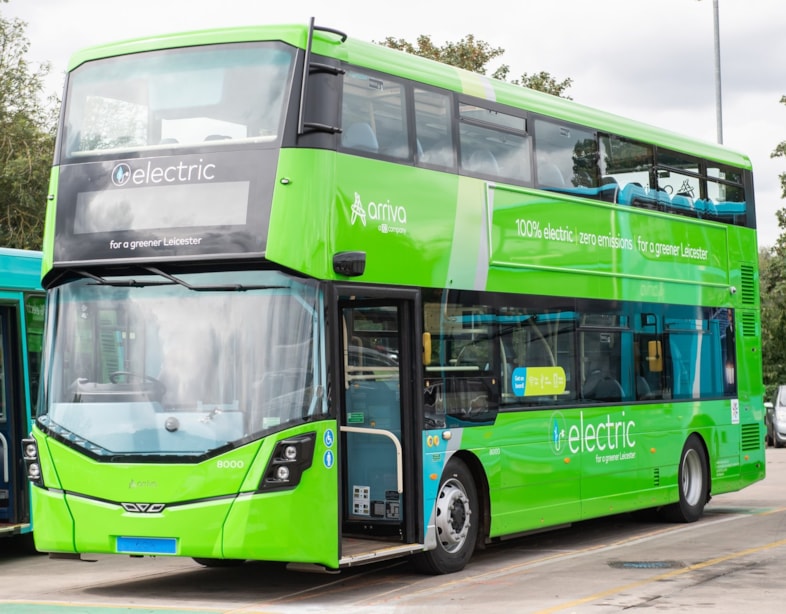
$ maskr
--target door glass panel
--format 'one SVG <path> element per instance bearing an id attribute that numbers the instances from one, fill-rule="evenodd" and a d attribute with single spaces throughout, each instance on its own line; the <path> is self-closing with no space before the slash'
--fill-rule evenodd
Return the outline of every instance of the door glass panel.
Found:
<path id="1" fill-rule="evenodd" d="M 0 311 L 0 423 L 7 423 L 7 397 L 6 380 L 7 376 L 6 353 L 6 345 L 7 341 L 5 333 L 5 315 L 4 311 Z"/>
<path id="2" fill-rule="evenodd" d="M 346 506 L 348 519 L 383 525 L 399 524 L 402 513 L 402 501 L 398 488 L 396 440 L 401 441 L 401 423 L 399 357 L 400 346 L 398 308 L 390 306 L 345 308 L 343 314 L 344 330 L 345 408 L 344 423 L 350 429 L 347 433 L 347 477 Z M 363 430 L 352 432 L 352 428 Z"/>

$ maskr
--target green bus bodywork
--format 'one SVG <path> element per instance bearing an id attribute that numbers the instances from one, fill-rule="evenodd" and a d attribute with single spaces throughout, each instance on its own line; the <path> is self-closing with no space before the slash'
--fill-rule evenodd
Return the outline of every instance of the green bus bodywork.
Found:
<path id="1" fill-rule="evenodd" d="M 454 571 L 466 564 L 465 540 L 477 533 L 478 542 L 600 516 L 646 508 L 674 509 L 685 497 L 685 474 L 701 478 L 700 510 L 710 495 L 741 489 L 765 476 L 756 231 L 751 222 L 738 225 L 515 184 L 342 151 L 340 146 L 302 146 L 295 135 L 300 88 L 294 76 L 281 145 L 261 145 L 270 201 L 249 204 L 270 212 L 253 247 L 203 254 L 183 242 L 201 241 L 198 228 L 179 235 L 147 226 L 114 244 L 111 232 L 98 233 L 95 258 L 78 250 L 93 236 L 58 221 L 75 208 L 83 166 L 98 174 L 117 168 L 148 182 L 172 173 L 180 152 L 89 151 L 84 163 L 60 150 L 52 173 L 42 272 L 49 294 L 46 403 L 32 428 L 43 474 L 33 482 L 36 546 L 42 551 L 192 556 L 208 565 L 223 559 L 258 559 L 341 567 L 412 553 L 426 571 Z M 142 315 L 157 282 L 177 286 L 183 319 L 199 309 L 190 297 L 265 296 L 293 282 L 267 276 L 273 269 L 316 282 L 312 329 L 297 341 L 310 343 L 307 408 L 291 422 L 279 416 L 250 426 L 242 402 L 254 387 L 245 381 L 219 405 L 171 406 L 155 396 L 152 384 L 104 373 L 80 381 L 75 362 L 107 352 L 102 369 L 127 374 L 130 364 L 166 363 L 165 332 L 150 332 Z M 698 343 L 715 343 L 689 376 L 695 391 L 646 399 L 631 392 L 614 402 L 585 402 L 576 379 L 585 369 L 576 357 L 553 360 L 541 376 L 570 375 L 568 383 L 546 384 L 534 397 L 503 365 L 504 342 L 489 341 L 494 359 L 466 375 L 446 344 L 465 344 L 506 331 L 505 312 L 524 313 L 527 296 L 548 298 L 550 308 L 514 321 L 513 343 L 537 343 L 532 321 L 556 326 L 547 314 L 572 312 L 574 300 L 615 315 L 617 323 L 599 336 L 577 316 L 570 338 L 634 356 L 633 343 L 646 347 L 647 312 L 665 305 L 730 311 L 736 365 L 732 392 L 703 382 L 721 373 L 717 321 L 688 317 Z M 313 33 L 310 54 L 643 142 L 750 174 L 750 160 L 742 155 L 556 98 L 317 29 Z M 68 68 L 72 72 L 104 59 L 166 49 L 272 40 L 299 50 L 291 75 L 301 70 L 310 28 L 289 25 L 202 32 L 108 45 L 76 53 Z M 497 308 L 489 323 L 449 322 L 447 302 L 466 293 Z M 488 419 L 454 412 L 445 399 L 489 389 Z M 212 353 L 205 339 L 219 330 L 206 325 L 181 336 L 183 360 Z M 435 386 L 442 405 L 434 422 L 424 417 L 422 390 Z M 352 369 L 354 338 L 380 361 Z M 224 423 L 229 435 L 201 449 L 200 433 Z M 226 165 L 231 161 L 200 148 L 188 163 Z M 294 487 L 279 487 L 276 471 L 284 464 L 298 474 Z M 363 255 L 358 269 L 336 267 L 335 257 Z M 144 433 L 158 443 L 120 442 L 114 435 Z M 167 434 L 194 438 L 180 448 L 163 448 Z M 78 305 L 87 321 L 103 308 L 95 329 L 79 328 Z M 85 425 L 107 421 L 114 411 L 113 422 L 86 437 Z M 137 157 L 167 166 L 136 171 Z M 72 322 L 81 344 L 57 333 Z M 443 293 L 443 309 L 424 298 L 428 291 Z M 215 361 L 232 355 L 219 338 Z M 748 180 L 747 214 L 753 219 L 752 184 Z M 658 316 L 658 334 L 666 334 L 665 316 Z M 67 396 L 65 373 L 77 376 Z M 433 341 L 433 359 L 420 347 Z M 300 465 L 289 465 L 288 444 Z M 385 327 L 389 313 L 398 324 Z"/>

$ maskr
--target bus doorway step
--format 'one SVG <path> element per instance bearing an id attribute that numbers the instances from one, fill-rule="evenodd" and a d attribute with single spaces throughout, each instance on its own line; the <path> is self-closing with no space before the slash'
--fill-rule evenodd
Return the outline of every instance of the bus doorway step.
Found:
<path id="1" fill-rule="evenodd" d="M 373 540 L 344 537 L 342 541 L 342 556 L 339 562 L 341 568 L 371 563 L 388 559 L 400 557 L 424 550 L 423 544 L 408 544 L 384 542 Z"/>

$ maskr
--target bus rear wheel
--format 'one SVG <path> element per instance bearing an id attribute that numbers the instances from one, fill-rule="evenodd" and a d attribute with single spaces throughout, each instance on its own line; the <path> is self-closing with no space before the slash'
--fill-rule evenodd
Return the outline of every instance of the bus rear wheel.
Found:
<path id="1" fill-rule="evenodd" d="M 679 497 L 678 502 L 662 508 L 661 513 L 664 519 L 673 522 L 695 522 L 702 516 L 704 507 L 708 500 L 708 474 L 707 461 L 703 446 L 699 438 L 694 434 L 689 437 L 684 446 L 680 459 L 678 475 Z"/>
<path id="2" fill-rule="evenodd" d="M 480 520 L 478 514 L 478 498 L 476 486 L 472 475 L 466 464 L 458 458 L 452 458 L 445 467 L 437 496 L 435 514 L 435 525 L 437 533 L 437 546 L 432 550 L 413 555 L 413 564 L 421 573 L 438 574 L 452 573 L 463 569 L 471 557 L 476 545 Z"/>

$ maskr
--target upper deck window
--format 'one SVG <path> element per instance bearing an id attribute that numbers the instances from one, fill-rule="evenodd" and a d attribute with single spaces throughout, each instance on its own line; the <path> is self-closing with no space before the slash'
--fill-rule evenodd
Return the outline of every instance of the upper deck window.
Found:
<path id="1" fill-rule="evenodd" d="M 402 160 L 411 160 L 405 92 L 405 86 L 401 82 L 358 70 L 347 71 L 344 77 L 341 115 L 342 123 L 341 148 L 363 155 L 384 156 Z"/>
<path id="2" fill-rule="evenodd" d="M 495 109 L 481 107 L 471 102 L 459 102 L 459 115 L 460 165 L 462 171 L 472 175 L 477 175 L 515 183 L 528 183 L 531 179 L 530 145 L 525 117 L 508 114 Z"/>
<path id="3" fill-rule="evenodd" d="M 294 50 L 279 43 L 215 45 L 157 51 L 121 56 L 88 62 L 74 70 L 70 77 L 65 104 L 64 137 L 61 141 L 61 156 L 67 158 L 181 147 L 210 146 L 230 140 L 249 142 L 276 142 L 281 134 L 284 108 L 290 89 L 294 64 Z"/>
<path id="4" fill-rule="evenodd" d="M 591 130 L 536 118 L 535 122 L 537 186 L 544 188 L 575 195 L 609 200 L 607 192 L 600 179 L 598 165 L 598 148 L 595 133 Z"/>

